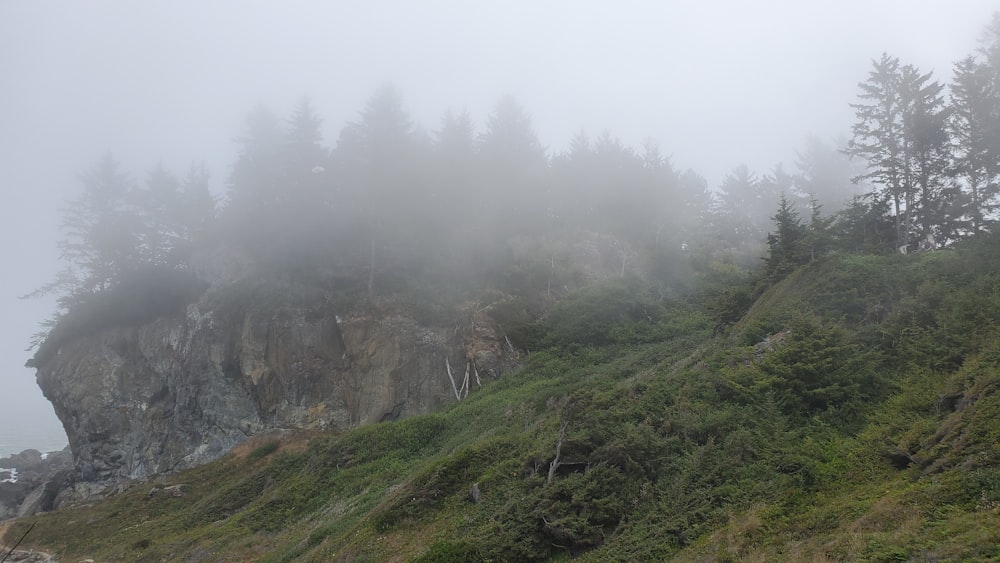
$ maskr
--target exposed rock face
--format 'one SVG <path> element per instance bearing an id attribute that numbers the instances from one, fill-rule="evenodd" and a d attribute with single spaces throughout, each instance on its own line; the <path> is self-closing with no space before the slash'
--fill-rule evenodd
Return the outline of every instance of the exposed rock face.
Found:
<path id="1" fill-rule="evenodd" d="M 58 490 L 70 476 L 68 473 L 72 466 L 71 454 L 68 449 L 58 452 L 54 452 L 44 455 L 36 450 L 28 450 L 0 459 L 0 520 L 16 517 L 29 516 L 38 512 L 52 510 Z"/>
<path id="2" fill-rule="evenodd" d="M 135 478 L 202 463 L 218 457 L 250 435 L 279 428 L 317 428 L 340 429 L 428 412 L 456 399 L 445 368 L 446 357 L 454 367 L 470 365 L 482 376 L 497 376 L 517 365 L 519 358 L 496 323 L 480 312 L 466 311 L 449 326 L 425 326 L 402 314 L 356 314 L 341 319 L 331 311 L 307 306 L 253 307 L 251 311 L 222 311 L 209 299 L 204 297 L 182 316 L 161 318 L 136 327 L 112 328 L 73 339 L 38 365 L 37 380 L 66 429 L 79 477 L 90 482 Z"/>

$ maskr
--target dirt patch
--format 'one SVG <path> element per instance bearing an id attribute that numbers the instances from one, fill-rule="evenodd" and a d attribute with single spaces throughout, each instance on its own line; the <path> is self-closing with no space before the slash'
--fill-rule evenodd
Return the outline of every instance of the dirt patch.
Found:
<path id="1" fill-rule="evenodd" d="M 277 442 L 278 446 L 274 453 L 281 452 L 297 453 L 305 450 L 312 439 L 320 436 L 329 435 L 329 432 L 314 430 L 277 430 L 255 435 L 231 449 L 228 455 L 231 459 L 239 461 L 245 460 L 250 453 L 268 443 Z"/>

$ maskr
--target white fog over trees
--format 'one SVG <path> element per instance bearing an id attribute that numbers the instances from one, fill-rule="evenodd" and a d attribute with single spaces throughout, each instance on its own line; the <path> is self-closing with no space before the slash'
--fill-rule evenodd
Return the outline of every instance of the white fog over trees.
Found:
<path id="1" fill-rule="evenodd" d="M 167 303 L 199 289 L 187 279 L 196 253 L 222 244 L 237 247 L 275 268 L 320 267 L 329 272 L 365 272 L 358 289 L 370 301 L 392 292 L 398 274 L 416 267 L 430 278 L 465 288 L 510 266 L 555 297 L 573 283 L 559 267 L 563 241 L 584 232 L 607 232 L 621 242 L 618 270 L 656 272 L 671 283 L 696 284 L 699 265 L 689 257 L 708 252 L 737 264 L 781 273 L 788 264 L 847 248 L 884 252 L 945 246 L 990 229 L 997 202 L 995 76 L 998 58 L 996 21 L 979 37 L 992 7 L 984 3 L 961 11 L 887 4 L 856 18 L 859 5 L 834 8 L 666 7 L 635 4 L 609 11 L 597 5 L 489 8 L 399 5 L 388 12 L 356 8 L 337 13 L 297 4 L 285 10 L 122 4 L 58 9 L 14 3 L 2 7 L 0 68 L 10 80 L 4 112 L 4 182 L 13 198 L 4 221 L 8 239 L 21 241 L 8 262 L 19 265 L 5 283 L 13 322 L 5 356 L 22 359 L 25 341 L 52 309 L 68 310 L 112 289 L 157 280 Z M 954 65 L 936 58 L 938 41 L 905 34 L 932 17 Z M 9 368 L 13 386 L 38 394 L 18 361 Z M 860 36 L 847 51 L 807 41 Z M 516 255 L 504 243 L 525 236 L 535 255 Z M 258 30 L 261 40 L 249 43 L 239 30 Z M 37 290 L 47 299 L 14 301 Z M 792 74 L 822 87 L 810 90 Z"/>

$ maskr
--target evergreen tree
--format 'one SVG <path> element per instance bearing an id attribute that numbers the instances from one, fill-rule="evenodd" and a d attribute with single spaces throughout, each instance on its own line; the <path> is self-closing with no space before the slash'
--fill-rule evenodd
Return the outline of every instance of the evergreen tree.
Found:
<path id="1" fill-rule="evenodd" d="M 716 229 L 717 225 L 714 221 L 713 209 L 716 205 L 715 195 L 709 190 L 707 181 L 704 177 L 689 169 L 678 176 L 677 187 L 672 193 L 670 201 L 675 228 L 679 236 L 679 246 L 686 250 L 703 245 L 709 234 Z"/>
<path id="2" fill-rule="evenodd" d="M 325 167 L 329 157 L 329 152 L 322 144 L 322 135 L 321 130 L 322 120 L 316 112 L 308 98 L 303 97 L 296 105 L 288 121 L 284 139 L 284 146 L 282 158 L 284 190 L 289 193 L 289 198 L 300 202 L 306 207 L 330 205 L 329 194 L 325 193 L 327 173 Z"/>
<path id="3" fill-rule="evenodd" d="M 479 144 L 480 161 L 482 168 L 480 173 L 483 181 L 484 206 L 495 211 L 493 233 L 535 233 L 552 223 L 545 205 L 538 205 L 539 200 L 544 198 L 543 189 L 548 164 L 545 150 L 541 145 L 532 125 L 530 116 L 513 97 L 504 96 L 495 105 Z"/>
<path id="4" fill-rule="evenodd" d="M 475 148 L 475 131 L 470 117 L 467 111 L 456 114 L 448 110 L 442 120 L 440 129 L 436 132 L 433 146 L 434 178 L 431 183 L 428 195 L 431 201 L 430 211 L 433 224 L 452 232 L 466 227 L 478 198 L 475 176 L 476 157 Z"/>
<path id="5" fill-rule="evenodd" d="M 333 155 L 336 171 L 349 190 L 354 190 L 364 214 L 369 216 L 380 208 L 384 211 L 392 210 L 393 215 L 409 207 L 414 178 L 412 173 L 415 167 L 415 149 L 414 126 L 407 112 L 403 109 L 401 93 L 393 84 L 385 84 L 376 90 L 362 109 L 359 120 L 348 124 L 342 131 Z"/>
<path id="6" fill-rule="evenodd" d="M 262 107 L 255 108 L 247 117 L 244 133 L 237 139 L 241 148 L 230 178 L 228 197 L 223 213 L 223 231 L 261 263 L 276 269 L 298 268 L 317 259 L 316 255 L 333 236 L 331 229 L 337 222 L 331 212 L 334 196 L 326 166 L 329 160 L 327 149 L 322 145 L 321 120 L 308 99 L 303 97 L 296 105 L 290 117 L 284 124 L 270 111 Z"/>
<path id="7" fill-rule="evenodd" d="M 868 81 L 860 84 L 862 103 L 853 104 L 857 120 L 853 128 L 854 135 L 847 148 L 848 155 L 864 157 L 868 171 L 861 178 L 870 179 L 882 189 L 878 197 L 890 201 L 896 228 L 896 246 L 904 252 L 914 247 L 915 242 L 934 245 L 935 236 L 946 240 L 954 236 L 951 217 L 956 213 L 955 198 L 945 190 L 945 175 L 948 161 L 946 123 L 947 112 L 941 92 L 942 84 L 931 80 L 931 73 L 921 73 L 911 65 L 900 66 L 898 59 L 883 55 L 881 60 L 874 62 Z"/>
<path id="8" fill-rule="evenodd" d="M 988 67 L 970 56 L 955 64 L 953 80 L 950 89 L 950 100 L 951 112 L 947 123 L 952 143 L 952 172 L 958 185 L 964 189 L 968 199 L 969 228 L 973 234 L 979 234 L 986 229 L 986 220 L 996 207 L 996 198 L 1000 189 L 1000 167 L 991 154 L 990 132 L 1000 107 L 996 93 L 993 89 Z"/>
<path id="9" fill-rule="evenodd" d="M 475 154 L 475 131 L 469 112 L 464 110 L 456 115 L 450 108 L 442 119 L 441 127 L 435 135 L 434 149 L 440 155 L 457 163 L 466 163 L 471 161 Z"/>
<path id="10" fill-rule="evenodd" d="M 813 136 L 806 139 L 805 146 L 796 153 L 796 165 L 797 171 L 794 177 L 795 191 L 818 201 L 830 212 L 835 212 L 846 207 L 854 196 L 860 193 L 859 186 L 852 179 L 864 173 L 853 165 L 847 154 L 833 144 Z"/>
<path id="11" fill-rule="evenodd" d="M 487 127 L 481 139 L 480 150 L 493 166 L 515 170 L 530 170 L 545 166 L 547 158 L 535 132 L 529 115 L 519 103 L 511 96 L 502 96 L 496 104 L 487 122 Z"/>
<path id="12" fill-rule="evenodd" d="M 931 73 L 921 73 L 909 64 L 902 68 L 901 96 L 904 109 L 903 120 L 905 144 L 909 158 L 906 166 L 913 186 L 908 191 L 906 216 L 913 221 L 923 245 L 936 246 L 935 240 L 942 242 L 956 238 L 956 220 L 962 213 L 953 194 L 946 190 L 946 173 L 949 161 L 947 132 L 945 126 L 948 112 L 942 95 L 943 85 L 936 81 L 931 81 Z"/>
<path id="13" fill-rule="evenodd" d="M 174 259 L 173 252 L 184 236 L 183 227 L 175 220 L 179 215 L 182 204 L 179 179 L 159 162 L 147 176 L 146 186 L 145 190 L 136 190 L 134 200 L 143 223 L 141 242 L 145 261 L 155 265 L 172 265 Z"/>
<path id="14" fill-rule="evenodd" d="M 119 163 L 108 152 L 93 167 L 82 174 L 83 191 L 65 211 L 62 224 L 65 237 L 59 244 L 61 258 L 73 266 L 77 275 L 65 279 L 72 287 L 61 288 L 64 292 L 82 294 L 97 292 L 108 288 L 126 272 L 143 263 L 142 224 L 133 204 L 135 186 L 131 179 L 119 170 Z"/>
<path id="15" fill-rule="evenodd" d="M 190 241 L 194 241 L 204 234 L 215 218 L 216 210 L 216 201 L 210 190 L 210 174 L 205 164 L 201 162 L 191 164 L 181 183 L 181 206 L 178 212 L 177 222 L 183 230 L 183 239 Z"/>
<path id="16" fill-rule="evenodd" d="M 898 58 L 883 54 L 880 60 L 874 62 L 867 81 L 859 84 L 861 102 L 850 106 L 855 109 L 856 121 L 852 128 L 853 137 L 848 143 L 847 154 L 865 159 L 868 171 L 856 179 L 869 179 L 882 189 L 877 195 L 878 199 L 891 202 L 895 228 L 897 244 L 905 248 L 909 245 L 909 229 L 902 215 L 905 204 L 910 195 L 910 179 L 908 169 L 908 153 L 903 127 L 903 102 L 900 96 L 901 71 Z"/>
<path id="17" fill-rule="evenodd" d="M 766 212 L 760 212 L 766 202 L 760 180 L 746 165 L 739 165 L 725 177 L 721 185 L 716 207 L 716 221 L 717 231 L 723 242 L 733 248 L 738 248 L 753 244 L 764 239 L 766 232 L 766 226 L 762 218 L 766 217 Z"/>
<path id="18" fill-rule="evenodd" d="M 171 267 L 185 267 L 196 238 L 203 233 L 214 216 L 214 201 L 208 189 L 208 173 L 204 166 L 192 164 L 183 182 L 164 167 L 162 163 L 158 163 L 148 175 L 145 188 L 132 190 L 131 202 L 141 223 L 140 240 L 143 262 L 148 265 Z"/>
<path id="19" fill-rule="evenodd" d="M 813 261 L 819 257 L 824 255 L 832 249 L 834 244 L 834 237 L 831 228 L 833 224 L 833 217 L 824 217 L 822 213 L 822 204 L 815 198 L 810 198 L 810 210 L 811 208 L 810 220 L 804 240 L 804 246 L 807 251 L 809 261 Z"/>
<path id="20" fill-rule="evenodd" d="M 986 144 L 985 150 L 988 157 L 989 172 L 995 176 L 1000 174 L 1000 12 L 995 12 L 991 21 L 987 27 L 982 38 L 980 52 L 984 59 L 983 66 L 992 102 L 985 125 L 984 139 Z"/>
<path id="21" fill-rule="evenodd" d="M 835 247 L 848 252 L 861 252 L 875 254 L 882 254 L 895 251 L 896 225 L 889 212 L 890 201 L 884 198 L 875 197 L 875 193 L 867 196 L 856 196 L 847 207 L 832 217 L 831 231 Z"/>
<path id="22" fill-rule="evenodd" d="M 680 176 L 668 158 L 663 155 L 658 144 L 652 139 L 647 139 L 643 145 L 641 154 L 637 154 L 641 170 L 640 175 L 640 186 L 636 193 L 638 199 L 634 207 L 639 211 L 643 229 L 637 242 L 652 242 L 651 247 L 656 251 L 668 238 L 672 239 L 670 246 L 679 253 L 683 239 L 685 222 L 679 211 L 688 201 L 683 199 L 680 190 Z M 647 240 L 651 234 L 652 241 Z"/>
<path id="23" fill-rule="evenodd" d="M 595 164 L 594 168 L 601 196 L 596 203 L 600 213 L 601 221 L 590 226 L 596 230 L 613 233 L 631 242 L 639 243 L 647 235 L 651 243 L 656 231 L 655 222 L 657 206 L 651 199 L 645 180 L 644 164 L 641 156 L 605 130 L 599 135 L 594 144 L 593 155 Z"/>
<path id="24" fill-rule="evenodd" d="M 593 153 L 593 147 L 589 136 L 585 130 L 582 129 L 573 134 L 570 140 L 568 150 L 563 156 L 572 161 L 577 162 L 591 158 Z"/>
<path id="25" fill-rule="evenodd" d="M 585 131 L 580 130 L 572 136 L 567 150 L 553 158 L 550 188 L 552 196 L 553 213 L 558 223 L 576 229 L 581 229 L 594 224 L 595 220 L 594 215 L 599 206 L 601 188 L 597 175 L 597 164 L 591 139 Z"/>
<path id="26" fill-rule="evenodd" d="M 789 205 L 800 212 L 808 207 L 808 197 L 798 192 L 795 187 L 795 177 L 784 169 L 783 165 L 779 163 L 772 168 L 771 172 L 762 176 L 759 183 L 760 197 L 759 208 L 760 216 L 769 218 L 773 210 L 779 205 L 779 201 L 783 197 L 788 200 Z"/>
<path id="27" fill-rule="evenodd" d="M 240 220 L 253 222 L 246 215 L 260 209 L 265 209 L 277 203 L 282 197 L 284 169 L 283 163 L 285 135 L 280 122 L 275 114 L 263 106 L 258 106 L 252 110 L 245 120 L 244 132 L 236 139 L 240 146 L 237 161 L 234 165 L 229 182 L 227 209 L 228 214 L 244 215 Z"/>
<path id="28" fill-rule="evenodd" d="M 369 275 L 369 300 L 374 300 L 376 271 L 382 265 L 393 263 L 400 265 L 403 258 L 416 259 L 411 247 L 421 241 L 415 233 L 424 219 L 427 203 L 418 187 L 421 183 L 419 161 L 413 123 L 403 107 L 400 91 L 391 84 L 384 84 L 368 99 L 358 121 L 351 122 L 342 130 L 331 159 L 337 185 L 338 201 L 342 201 L 336 216 L 342 226 L 347 227 L 341 254 L 364 259 Z"/>
<path id="29" fill-rule="evenodd" d="M 810 256 L 806 238 L 808 233 L 807 229 L 803 224 L 798 213 L 783 194 L 780 194 L 777 212 L 770 218 L 774 221 L 775 230 L 767 235 L 768 255 L 765 261 L 766 265 L 764 275 L 766 279 L 772 282 L 779 280 L 792 271 L 797 266 L 807 262 Z"/>

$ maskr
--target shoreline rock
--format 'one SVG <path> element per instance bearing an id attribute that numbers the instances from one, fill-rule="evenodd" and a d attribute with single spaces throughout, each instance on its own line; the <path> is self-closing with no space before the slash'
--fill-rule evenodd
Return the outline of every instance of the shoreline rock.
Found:
<path id="1" fill-rule="evenodd" d="M 4 480 L 0 481 L 0 520 L 18 517 L 29 516 L 55 508 L 57 495 L 69 483 L 74 480 L 73 458 L 68 445 L 64 450 L 44 454 L 32 448 L 0 459 L 0 475 Z"/>

